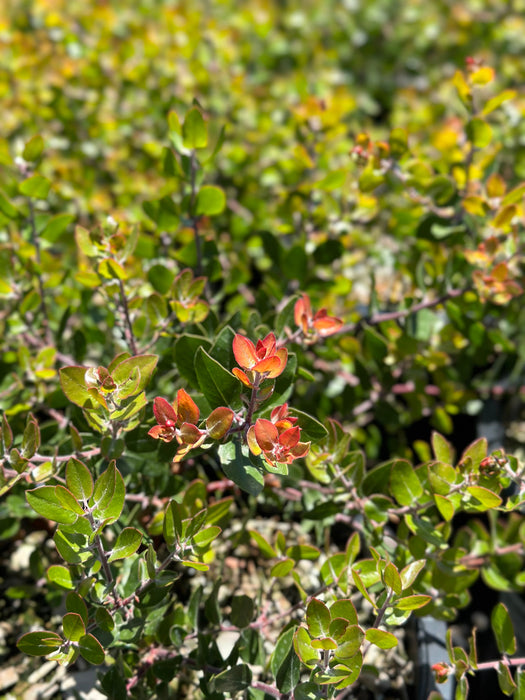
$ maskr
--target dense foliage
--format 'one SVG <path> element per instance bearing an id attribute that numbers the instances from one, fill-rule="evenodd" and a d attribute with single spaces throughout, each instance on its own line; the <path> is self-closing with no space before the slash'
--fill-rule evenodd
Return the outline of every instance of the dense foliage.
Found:
<path id="1" fill-rule="evenodd" d="M 387 681 L 398 698 L 418 687 L 408 639 L 420 616 L 453 622 L 479 581 L 497 592 L 524 591 L 525 530 L 522 408 L 525 155 L 523 76 L 524 2 L 470 0 L 464 3 L 378 0 L 371 2 L 218 2 L 23 0 L 1 10 L 3 137 L 0 141 L 0 457 L 1 579 L 10 634 L 0 653 L 8 664 L 24 652 L 26 679 L 43 656 L 70 670 L 89 664 L 100 666 L 98 687 L 108 698 L 287 698 L 356 697 L 366 686 L 374 698 Z M 457 699 L 467 697 L 469 676 L 481 668 L 497 669 L 501 692 L 525 699 L 525 678 L 506 604 L 498 602 L 490 619 L 499 656 L 479 663 L 474 631 L 465 645 L 449 634 L 443 660 L 434 666 L 437 682 L 455 677 Z"/>

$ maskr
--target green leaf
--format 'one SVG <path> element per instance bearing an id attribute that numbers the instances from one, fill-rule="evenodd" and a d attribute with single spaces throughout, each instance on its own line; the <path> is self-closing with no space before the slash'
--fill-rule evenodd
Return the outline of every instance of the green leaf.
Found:
<path id="1" fill-rule="evenodd" d="M 306 610 L 306 621 L 310 635 L 313 637 L 323 637 L 328 635 L 331 618 L 330 612 L 326 605 L 321 601 L 315 598 L 313 598 L 309 603 Z"/>
<path id="2" fill-rule="evenodd" d="M 90 499 L 93 494 L 93 478 L 90 471 L 84 464 L 74 457 L 71 457 L 66 467 L 66 485 L 76 499 L 86 502 Z"/>
<path id="3" fill-rule="evenodd" d="M 119 534 L 110 554 L 108 561 L 109 562 L 129 557 L 139 548 L 142 540 L 142 533 L 138 530 L 132 527 L 126 527 Z"/>
<path id="4" fill-rule="evenodd" d="M 287 548 L 285 553 L 287 557 L 290 557 L 296 561 L 305 560 L 314 560 L 318 559 L 320 555 L 320 551 L 318 548 L 311 545 L 301 544 L 302 545 L 296 544 L 298 545 L 293 545 Z"/>
<path id="5" fill-rule="evenodd" d="M 477 500 L 481 504 L 481 508 L 477 506 L 476 510 L 488 510 L 500 506 L 502 502 L 502 498 L 485 487 L 475 486 L 467 487 L 467 492 Z M 472 506 L 472 503 L 468 504 Z"/>
<path id="6" fill-rule="evenodd" d="M 448 441 L 439 433 L 434 431 L 431 438 L 432 446 L 435 457 L 437 461 L 447 464 L 453 464 L 454 460 L 454 450 Z"/>
<path id="7" fill-rule="evenodd" d="M 83 517 L 84 511 L 77 500 L 74 496 L 68 489 L 61 485 L 57 485 L 55 488 L 55 493 L 59 502 L 63 507 L 72 512 Z"/>
<path id="8" fill-rule="evenodd" d="M 494 608 L 492 612 L 491 619 L 492 628 L 495 636 L 498 649 L 501 654 L 513 655 L 516 651 L 516 642 L 512 622 L 507 609 L 503 603 L 498 603 Z"/>
<path id="9" fill-rule="evenodd" d="M 489 145 L 492 141 L 493 131 L 491 126 L 481 118 L 473 118 L 468 123 L 466 127 L 466 132 L 467 136 L 475 148 L 483 148 Z"/>
<path id="10" fill-rule="evenodd" d="M 329 637 L 321 637 L 323 638 L 313 639 L 312 642 L 312 647 L 315 649 L 328 651 L 337 649 L 337 642 L 333 638 Z"/>
<path id="11" fill-rule="evenodd" d="M 88 612 L 87 607 L 82 597 L 78 593 L 74 592 L 69 592 L 66 598 L 66 610 L 71 613 L 77 613 L 82 619 L 84 625 L 88 625 Z"/>
<path id="12" fill-rule="evenodd" d="M 335 658 L 341 660 L 354 657 L 360 650 L 365 634 L 361 627 L 356 624 L 347 627 L 342 637 L 337 640 L 337 649 L 335 653 Z"/>
<path id="13" fill-rule="evenodd" d="M 163 535 L 167 545 L 170 550 L 173 550 L 177 542 L 181 539 L 183 530 L 181 512 L 181 506 L 171 499 L 166 509 L 163 524 Z"/>
<path id="14" fill-rule="evenodd" d="M 230 620 L 233 625 L 239 628 L 246 628 L 252 621 L 255 609 L 255 605 L 254 601 L 250 596 L 244 595 L 233 596 L 231 608 Z"/>
<path id="15" fill-rule="evenodd" d="M 109 522 L 113 522 L 118 519 L 123 509 L 125 498 L 125 486 L 120 472 L 116 468 L 113 460 L 106 470 L 100 475 L 95 484 L 92 498 L 90 500 L 90 505 L 93 509 L 93 514 L 97 519 Z"/>
<path id="16" fill-rule="evenodd" d="M 358 624 L 358 616 L 353 602 L 349 599 L 340 599 L 333 603 L 330 608 L 330 614 L 332 619 L 339 618 L 346 620 L 352 625 Z"/>
<path id="17" fill-rule="evenodd" d="M 74 612 L 68 612 L 63 618 L 63 629 L 66 640 L 75 642 L 80 640 L 81 637 L 84 636 L 86 631 L 84 622 L 81 616 Z"/>
<path id="18" fill-rule="evenodd" d="M 47 571 L 47 577 L 49 581 L 65 589 L 70 590 L 75 588 L 71 572 L 67 567 L 59 565 L 51 565 Z"/>
<path id="19" fill-rule="evenodd" d="M 198 531 L 192 538 L 194 545 L 204 548 L 209 546 L 213 540 L 217 538 L 221 533 L 222 531 L 220 527 L 214 525 L 212 526 L 206 527 Z"/>
<path id="20" fill-rule="evenodd" d="M 150 380 L 159 358 L 155 355 L 136 355 L 128 358 L 119 363 L 112 371 L 111 375 L 117 386 L 121 386 L 132 378 L 137 370 L 139 371 L 139 380 L 137 385 L 134 389 L 134 394 L 138 394 L 145 390 Z"/>
<path id="21" fill-rule="evenodd" d="M 411 562 L 400 571 L 400 577 L 402 585 L 402 589 L 405 590 L 411 587 L 419 574 L 425 567 L 428 563 L 426 559 L 422 559 Z"/>
<path id="22" fill-rule="evenodd" d="M 101 409 L 100 403 L 93 398 L 86 387 L 85 378 L 87 368 L 80 366 L 68 366 L 59 369 L 62 389 L 67 398 L 73 403 L 83 408 L 90 409 Z"/>
<path id="23" fill-rule="evenodd" d="M 20 193 L 29 197 L 40 199 L 46 199 L 48 195 L 51 185 L 48 179 L 40 175 L 33 175 L 20 183 L 19 188 Z"/>
<path id="24" fill-rule="evenodd" d="M 498 681 L 500 688 L 505 695 L 512 695 L 517 687 L 512 676 L 509 666 L 503 660 L 498 663 L 497 671 Z"/>
<path id="25" fill-rule="evenodd" d="M 74 215 L 68 214 L 59 214 L 49 219 L 40 234 L 40 237 L 52 243 L 57 241 L 60 236 L 75 219 Z"/>
<path id="26" fill-rule="evenodd" d="M 289 574 L 294 567 L 295 563 L 294 559 L 286 558 L 279 561 L 272 567 L 270 571 L 270 575 L 274 577 L 283 577 Z"/>
<path id="27" fill-rule="evenodd" d="M 59 649 L 65 641 L 58 634 L 46 631 L 37 631 L 25 634 L 17 641 L 17 648 L 24 653 L 33 656 L 45 656 Z"/>
<path id="28" fill-rule="evenodd" d="M 391 562 L 387 564 L 384 570 L 383 575 L 385 585 L 392 589 L 395 594 L 400 595 L 402 591 L 402 584 L 400 576 L 396 566 Z"/>
<path id="29" fill-rule="evenodd" d="M 43 138 L 39 135 L 35 135 L 26 143 L 22 155 L 23 159 L 28 162 L 36 162 L 41 156 L 45 146 Z"/>
<path id="30" fill-rule="evenodd" d="M 453 518 L 456 511 L 454 505 L 450 499 L 435 493 L 434 495 L 434 499 L 437 508 L 445 520 L 449 521 Z"/>
<path id="31" fill-rule="evenodd" d="M 26 499 L 35 512 L 44 517 L 55 522 L 69 524 L 74 523 L 79 516 L 69 508 L 64 506 L 59 499 L 56 493 L 56 487 L 52 486 L 43 486 L 38 488 L 26 491 Z"/>
<path id="32" fill-rule="evenodd" d="M 293 643 L 294 633 L 294 628 L 290 628 L 280 635 L 272 655 L 270 664 L 272 672 L 276 680 L 277 688 L 283 693 L 290 693 L 295 687 L 300 679 L 300 662 L 298 657 L 295 652 Z"/>
<path id="33" fill-rule="evenodd" d="M 400 599 L 395 603 L 395 607 L 400 610 L 414 610 L 423 607 L 427 604 L 432 600 L 432 596 L 426 595 L 411 595 Z"/>
<path id="34" fill-rule="evenodd" d="M 251 686 L 252 680 L 252 670 L 245 664 L 240 664 L 224 671 L 212 677 L 212 687 L 218 692 L 225 692 L 234 695 L 245 690 Z"/>
<path id="35" fill-rule="evenodd" d="M 319 442 L 325 439 L 328 434 L 328 432 L 324 425 L 308 414 L 294 408 L 290 408 L 289 415 L 298 419 L 297 425 L 301 428 L 301 441 L 305 442 L 306 441 Z"/>
<path id="36" fill-rule="evenodd" d="M 304 664 L 310 668 L 315 667 L 320 660 L 319 651 L 312 647 L 312 641 L 307 631 L 303 626 L 296 629 L 294 636 L 294 648 L 297 655 Z"/>
<path id="37" fill-rule="evenodd" d="M 182 141 L 185 148 L 192 150 L 193 149 L 206 148 L 208 141 L 207 125 L 200 111 L 197 107 L 193 107 L 186 115 L 182 127 Z"/>
<path id="38" fill-rule="evenodd" d="M 224 210 L 226 203 L 226 198 L 223 190 L 215 186 L 207 185 L 200 188 L 197 196 L 196 209 L 196 215 L 200 215 L 211 216 L 220 214 Z"/>
<path id="39" fill-rule="evenodd" d="M 0 190 L 0 212 L 10 219 L 16 219 L 19 214 L 18 211 Z"/>
<path id="40" fill-rule="evenodd" d="M 411 464 L 404 460 L 396 460 L 392 466 L 390 478 L 390 487 L 392 494 L 399 504 L 403 506 L 414 505 L 424 492 L 420 481 Z"/>
<path id="41" fill-rule="evenodd" d="M 99 665 L 103 663 L 105 659 L 105 653 L 103 648 L 99 641 L 91 634 L 86 634 L 78 640 L 78 647 L 81 655 L 85 660 L 94 665 Z"/>
<path id="42" fill-rule="evenodd" d="M 110 632 L 114 629 L 115 625 L 113 618 L 107 609 L 103 607 L 99 607 L 96 611 L 95 618 L 96 624 L 102 629 Z"/>
<path id="43" fill-rule="evenodd" d="M 370 628 L 365 632 L 365 637 L 368 641 L 382 649 L 389 649 L 397 646 L 398 642 L 397 638 L 392 633 L 382 630 L 374 628 Z"/>
<path id="44" fill-rule="evenodd" d="M 210 405 L 212 409 L 221 406 L 229 407 L 235 410 L 241 407 L 240 388 L 240 384 L 236 377 L 208 354 L 201 345 L 197 352 L 195 359 L 195 367 L 200 389 Z"/>
<path id="45" fill-rule="evenodd" d="M 222 468 L 226 476 L 237 484 L 241 489 L 254 496 L 258 495 L 262 490 L 264 486 L 264 472 L 262 467 L 254 466 L 250 458 L 249 450 L 246 445 L 241 445 L 240 441 L 236 440 L 219 446 L 218 452 Z"/>
<path id="46" fill-rule="evenodd" d="M 253 530 L 249 530 L 248 533 L 256 543 L 264 557 L 268 558 L 272 558 L 277 556 L 277 552 L 267 540 L 258 532 Z"/>
<path id="47" fill-rule="evenodd" d="M 195 388 L 199 388 L 199 384 L 194 364 L 194 360 L 201 345 L 205 350 L 209 350 L 211 346 L 211 342 L 206 338 L 189 334 L 183 334 L 176 342 L 174 348 L 174 358 L 179 374 Z"/>
<path id="48" fill-rule="evenodd" d="M 522 667 L 518 667 L 515 674 L 515 682 L 517 687 L 514 695 L 512 700 L 525 700 L 525 669 Z"/>

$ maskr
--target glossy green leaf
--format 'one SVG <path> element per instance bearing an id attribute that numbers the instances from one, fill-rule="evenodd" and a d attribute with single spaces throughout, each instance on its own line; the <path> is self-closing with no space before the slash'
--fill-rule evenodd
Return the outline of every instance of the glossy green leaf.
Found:
<path id="1" fill-rule="evenodd" d="M 88 624 L 88 612 L 86 604 L 83 599 L 78 593 L 74 592 L 70 592 L 66 597 L 66 610 L 71 613 L 79 614 L 85 626 Z"/>
<path id="2" fill-rule="evenodd" d="M 428 595 L 411 595 L 400 599 L 395 603 L 395 607 L 400 610 L 413 610 L 421 608 L 428 604 L 432 599 L 432 597 Z"/>
<path id="3" fill-rule="evenodd" d="M 109 562 L 129 557 L 139 548 L 142 540 L 142 533 L 134 527 L 125 527 L 119 534 L 108 559 Z"/>
<path id="4" fill-rule="evenodd" d="M 72 493 L 68 489 L 61 485 L 57 485 L 55 488 L 55 493 L 60 504 L 65 508 L 78 515 L 82 516 L 84 515 L 84 511 L 79 503 Z"/>
<path id="5" fill-rule="evenodd" d="M 499 661 L 497 669 L 498 683 L 502 692 L 506 695 L 512 695 L 517 687 L 512 676 L 508 663 L 507 665 L 504 661 Z"/>
<path id="6" fill-rule="evenodd" d="M 226 692 L 234 695 L 243 691 L 250 687 L 252 682 L 252 672 L 248 665 L 244 664 L 239 664 L 223 671 L 212 678 L 212 685 L 215 690 L 222 693 Z"/>
<path id="7" fill-rule="evenodd" d="M 265 538 L 265 537 L 256 531 L 252 530 L 248 530 L 249 534 L 256 543 L 264 557 L 268 558 L 272 558 L 277 556 L 277 552 L 272 546 Z"/>
<path id="8" fill-rule="evenodd" d="M 208 547 L 221 533 L 221 528 L 217 526 L 213 525 L 204 528 L 200 530 L 194 535 L 192 539 L 194 544 L 198 547 Z"/>
<path id="9" fill-rule="evenodd" d="M 98 607 L 95 614 L 95 620 L 98 626 L 102 629 L 110 632 L 114 629 L 115 625 L 114 621 L 112 616 L 106 608 L 102 607 Z"/>
<path id="10" fill-rule="evenodd" d="M 423 494 L 423 488 L 421 483 L 411 464 L 404 460 L 396 460 L 392 466 L 390 478 L 390 486 L 392 494 L 401 506 L 414 505 Z"/>
<path id="11" fill-rule="evenodd" d="M 407 565 L 399 572 L 402 585 L 402 589 L 405 590 L 413 585 L 419 574 L 425 567 L 428 563 L 426 559 L 420 559 L 412 562 Z"/>
<path id="12" fill-rule="evenodd" d="M 300 627 L 295 630 L 293 642 L 296 654 L 305 665 L 312 668 L 320 661 L 320 652 L 312 647 L 312 641 L 307 631 L 304 627 Z"/>
<path id="13" fill-rule="evenodd" d="M 298 419 L 297 425 L 301 428 L 301 441 L 305 442 L 306 441 L 319 442 L 323 440 L 327 437 L 328 433 L 327 429 L 318 420 L 306 413 L 294 408 L 290 408 L 289 415 Z"/>
<path id="14" fill-rule="evenodd" d="M 277 688 L 283 693 L 291 693 L 300 680 L 300 661 L 295 651 L 293 642 L 294 634 L 294 629 L 290 628 L 281 634 L 275 645 L 270 664 L 271 669 L 276 681 Z"/>
<path id="15" fill-rule="evenodd" d="M 435 458 L 438 461 L 447 464 L 453 464 L 454 460 L 454 450 L 448 441 L 439 433 L 434 431 L 431 438 L 432 446 Z"/>
<path id="16" fill-rule="evenodd" d="M 510 616 L 506 607 L 503 603 L 498 603 L 494 608 L 491 615 L 491 622 L 497 645 L 500 653 L 511 655 L 516 652 L 516 639 L 514 633 L 513 625 Z"/>
<path id="17" fill-rule="evenodd" d="M 202 346 L 197 351 L 195 358 L 195 369 L 200 389 L 203 394 L 212 408 L 222 406 L 229 407 L 235 410 L 239 408 L 241 404 L 240 393 L 240 384 L 236 377 L 208 354 Z"/>
<path id="18" fill-rule="evenodd" d="M 398 642 L 397 638 L 391 633 L 381 629 L 371 628 L 366 631 L 365 636 L 368 641 L 382 649 L 389 649 L 397 646 Z"/>
<path id="19" fill-rule="evenodd" d="M 350 625 L 347 628 L 343 636 L 337 640 L 337 648 L 335 652 L 335 658 L 338 660 L 342 660 L 354 657 L 359 651 L 365 637 L 365 634 L 362 628 L 358 625 Z"/>
<path id="20" fill-rule="evenodd" d="M 93 508 L 93 515 L 100 520 L 109 522 L 113 522 L 118 519 L 123 509 L 125 498 L 125 486 L 120 472 L 116 468 L 113 460 L 108 467 L 100 476 L 95 483 L 93 495 L 90 500 L 90 504 Z"/>
<path id="21" fill-rule="evenodd" d="M 158 360 L 157 355 L 137 355 L 125 359 L 113 368 L 111 374 L 112 378 L 119 387 L 129 381 L 138 370 L 139 378 L 135 388 L 135 381 L 134 384 L 134 394 L 138 394 L 145 390 L 150 381 Z"/>
<path id="22" fill-rule="evenodd" d="M 81 637 L 85 635 L 85 625 L 81 616 L 74 612 L 68 612 L 63 618 L 63 630 L 66 640 L 75 642 L 79 641 Z"/>
<path id="23" fill-rule="evenodd" d="M 502 498 L 485 487 L 475 486 L 469 486 L 466 490 L 481 505 L 480 509 L 485 510 L 497 507 L 502 503 Z"/>
<path id="24" fill-rule="evenodd" d="M 79 516 L 69 508 L 64 506 L 59 499 L 54 486 L 43 486 L 30 490 L 26 491 L 26 499 L 33 510 L 43 517 L 58 523 L 74 523 Z"/>
<path id="25" fill-rule="evenodd" d="M 385 585 L 392 589 L 395 594 L 397 595 L 401 594 L 402 590 L 402 584 L 400 576 L 396 566 L 391 562 L 387 564 L 384 570 L 383 575 Z"/>
<path id="26" fill-rule="evenodd" d="M 99 641 L 91 634 L 86 634 L 79 639 L 78 643 L 78 647 L 81 655 L 85 660 L 94 665 L 99 665 L 103 663 L 105 659 L 105 653 L 103 648 Z"/>
<path id="27" fill-rule="evenodd" d="M 60 369 L 60 382 L 64 393 L 71 402 L 81 407 L 88 409 L 100 409 L 101 404 L 93 398 L 86 386 L 85 376 L 87 368 L 79 366 L 68 366 Z"/>
<path id="28" fill-rule="evenodd" d="M 182 536 L 183 531 L 181 510 L 181 506 L 173 500 L 171 500 L 168 505 L 165 512 L 163 524 L 163 536 L 170 550 L 173 550 L 177 541 L 179 541 Z"/>
<path id="29" fill-rule="evenodd" d="M 222 468 L 226 476 L 236 483 L 243 491 L 255 496 L 261 492 L 264 486 L 264 473 L 262 469 L 253 465 L 247 446 L 242 445 L 236 440 L 219 446 L 218 452 Z"/>
<path id="30" fill-rule="evenodd" d="M 17 641 L 17 648 L 24 653 L 33 656 L 45 656 L 59 649 L 64 641 L 58 634 L 46 631 L 38 631 L 25 634 Z"/>
<path id="31" fill-rule="evenodd" d="M 64 589 L 71 590 L 75 587 L 70 569 L 64 566 L 58 565 L 51 565 L 47 571 L 47 577 L 50 582 L 54 583 Z"/>
<path id="32" fill-rule="evenodd" d="M 332 619 L 337 618 L 341 618 L 347 621 L 351 624 L 354 625 L 358 623 L 358 616 L 353 602 L 349 599 L 339 599 L 330 606 L 330 614 Z"/>
<path id="33" fill-rule="evenodd" d="M 315 598 L 313 598 L 309 603 L 306 610 L 306 621 L 310 635 L 313 637 L 323 637 L 328 635 L 331 618 L 330 612 L 326 605 L 321 601 Z"/>

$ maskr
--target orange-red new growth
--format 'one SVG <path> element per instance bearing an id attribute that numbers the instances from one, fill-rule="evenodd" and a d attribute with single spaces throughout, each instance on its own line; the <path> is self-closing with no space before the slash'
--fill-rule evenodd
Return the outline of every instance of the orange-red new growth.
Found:
<path id="1" fill-rule="evenodd" d="M 172 404 L 160 396 L 154 399 L 153 411 L 158 424 L 150 429 L 147 433 L 152 437 L 169 443 L 175 438 L 179 444 L 195 445 L 198 441 L 205 437 L 206 433 L 198 429 L 196 425 L 199 419 L 199 408 L 183 388 L 177 392 L 177 400 Z"/>
<path id="2" fill-rule="evenodd" d="M 283 404 L 272 411 L 270 420 L 260 418 L 248 429 L 247 438 L 249 447 L 253 454 L 258 455 L 262 453 L 265 460 L 271 466 L 276 463 L 282 463 L 289 464 L 298 458 L 306 456 L 310 447 L 310 443 L 300 442 L 300 426 L 293 426 L 297 419 L 288 415 L 287 404 Z"/>
<path id="3" fill-rule="evenodd" d="M 296 303 L 294 309 L 294 317 L 296 325 L 302 329 L 304 336 L 313 335 L 317 335 L 324 337 L 334 334 L 342 327 L 343 321 L 336 317 L 329 317 L 325 308 L 319 310 L 313 316 L 309 296 L 303 293 L 302 296 Z"/>
<path id="4" fill-rule="evenodd" d="M 233 350 L 236 361 L 242 369 L 234 368 L 232 371 L 242 383 L 249 387 L 253 387 L 256 374 L 262 375 L 262 378 L 274 378 L 280 375 L 286 366 L 288 355 L 286 348 L 277 348 L 275 334 L 269 333 L 264 339 L 258 340 L 256 346 L 251 340 L 240 334 L 236 334 L 233 341 Z"/>

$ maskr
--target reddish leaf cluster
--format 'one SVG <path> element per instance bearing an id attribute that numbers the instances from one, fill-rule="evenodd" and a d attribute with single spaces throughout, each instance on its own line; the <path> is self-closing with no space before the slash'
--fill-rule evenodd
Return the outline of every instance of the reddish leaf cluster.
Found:
<path id="1" fill-rule="evenodd" d="M 297 418 L 288 415 L 288 407 L 286 403 L 272 410 L 271 420 L 259 418 L 248 430 L 247 439 L 251 452 L 256 455 L 262 454 L 266 462 L 271 466 L 277 463 L 289 464 L 298 458 L 306 456 L 310 447 L 310 442 L 304 443 L 300 441 L 300 427 L 295 425 Z"/>
<path id="2" fill-rule="evenodd" d="M 326 337 L 335 333 L 342 327 L 343 321 L 336 317 L 329 317 L 325 308 L 319 310 L 314 315 L 311 308 L 311 304 L 308 295 L 304 294 L 296 303 L 294 309 L 294 317 L 296 325 L 301 328 L 305 337 L 311 336 L 318 337 L 316 336 Z"/>
<path id="3" fill-rule="evenodd" d="M 269 333 L 264 339 L 258 340 L 256 345 L 243 335 L 236 334 L 233 341 L 233 350 L 236 361 L 242 369 L 235 368 L 231 371 L 245 386 L 252 388 L 263 379 L 278 377 L 285 369 L 288 357 L 288 353 L 285 347 L 277 348 L 276 339 L 274 333 Z"/>

